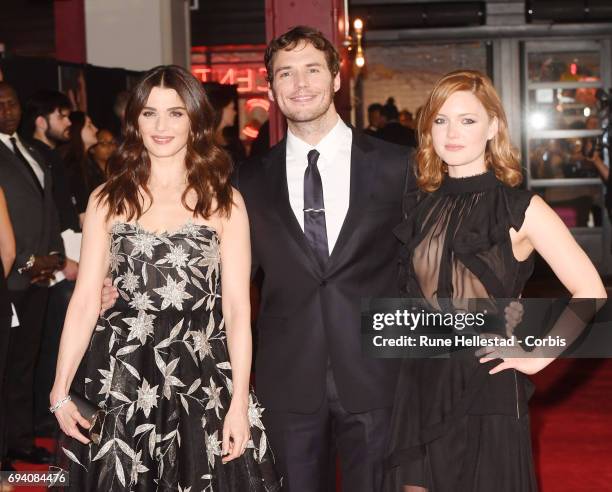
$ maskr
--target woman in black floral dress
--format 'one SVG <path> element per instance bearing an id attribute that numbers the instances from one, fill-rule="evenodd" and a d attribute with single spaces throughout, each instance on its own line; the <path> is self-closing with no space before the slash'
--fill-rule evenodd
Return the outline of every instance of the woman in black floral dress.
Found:
<path id="1" fill-rule="evenodd" d="M 261 420 L 262 409 L 249 388 L 251 353 L 249 290 L 250 256 L 248 220 L 241 195 L 229 184 L 231 166 L 227 155 L 214 144 L 212 112 L 198 81 L 182 68 L 172 66 L 152 68 L 135 88 L 127 105 L 125 139 L 115 159 L 109 163 L 109 180 L 91 195 L 86 214 L 79 276 L 64 326 L 54 386 L 49 401 L 64 433 L 74 438 L 61 443 L 69 471 L 71 490 L 157 490 L 242 492 L 279 490 L 280 486 Z M 99 439 L 88 433 L 90 426 L 67 395 L 70 387 L 101 409 Z M 99 317 L 99 293 L 108 271 L 120 295 L 114 307 Z"/>
<path id="2" fill-rule="evenodd" d="M 420 190 L 406 197 L 406 219 L 394 232 L 405 245 L 402 264 L 403 282 L 406 298 L 423 299 L 428 309 L 437 310 L 444 306 L 461 309 L 464 300 L 479 299 L 495 311 L 497 299 L 518 298 L 532 271 L 534 250 L 540 253 L 575 298 L 606 298 L 606 292 L 594 267 L 554 211 L 537 194 L 516 188 L 522 182 L 518 154 L 511 147 L 503 108 L 490 80 L 476 71 L 458 71 L 446 75 L 436 84 L 420 116 L 417 180 Z M 466 350 L 446 358 L 404 359 L 398 383 L 392 421 L 388 490 L 407 492 L 530 492 L 537 489 L 532 457 L 527 401 L 532 387 L 525 375 L 537 373 L 553 360 L 550 353 L 529 357 L 520 349 L 509 354 L 496 351 L 493 346 L 484 351 L 480 360 Z"/>

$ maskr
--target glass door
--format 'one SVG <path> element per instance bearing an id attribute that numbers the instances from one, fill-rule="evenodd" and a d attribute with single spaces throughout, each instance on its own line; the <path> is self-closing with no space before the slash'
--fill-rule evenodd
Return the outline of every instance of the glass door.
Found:
<path id="1" fill-rule="evenodd" d="M 527 186 L 542 196 L 559 215 L 604 275 L 610 268 L 610 226 L 604 206 L 604 185 L 601 177 L 602 165 L 609 166 L 608 149 L 602 144 L 603 126 L 607 124 L 608 108 L 606 88 L 610 86 L 610 60 L 605 55 L 607 44 L 597 41 L 553 42 L 524 42 L 524 71 L 523 112 L 524 144 L 523 153 L 527 171 Z"/>

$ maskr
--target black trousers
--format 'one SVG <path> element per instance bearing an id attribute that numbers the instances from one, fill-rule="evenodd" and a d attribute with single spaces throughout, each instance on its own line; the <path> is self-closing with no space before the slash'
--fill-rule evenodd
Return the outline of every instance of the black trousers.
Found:
<path id="1" fill-rule="evenodd" d="M 49 395 L 54 382 L 60 339 L 68 305 L 74 289 L 75 282 L 64 280 L 49 289 L 49 294 L 42 334 L 41 343 L 34 379 L 34 413 L 36 426 L 48 422 L 55 423 L 56 419 L 49 411 Z"/>
<path id="2" fill-rule="evenodd" d="M 6 399 L 3 395 L 9 345 L 9 340 L 11 328 L 11 320 L 12 316 L 10 314 L 0 312 L 0 463 L 1 463 L 6 453 L 6 441 L 5 437 L 6 423 L 6 412 L 7 410 Z M 4 295 L 4 292 L 0 291 L 0 295 Z"/>
<path id="3" fill-rule="evenodd" d="M 9 291 L 9 295 L 15 306 L 20 323 L 18 327 L 11 329 L 4 393 L 6 405 L 7 430 L 6 435 L 9 454 L 11 450 L 30 450 L 34 444 L 34 421 L 33 398 L 34 388 L 33 384 L 34 374 L 41 342 L 41 337 L 48 296 L 48 288 L 33 285 L 24 291 Z"/>
<path id="4" fill-rule="evenodd" d="M 297 492 L 335 492 L 336 450 L 340 459 L 342 490 L 349 492 L 379 492 L 382 488 L 384 470 L 383 463 L 387 447 L 391 413 L 391 408 L 376 409 L 361 413 L 350 413 L 344 409 L 339 399 L 332 371 L 328 367 L 326 395 L 318 411 L 312 414 L 303 414 L 271 411 L 266 409 L 263 414 L 263 420 L 279 472 L 283 477 L 284 491 Z"/>

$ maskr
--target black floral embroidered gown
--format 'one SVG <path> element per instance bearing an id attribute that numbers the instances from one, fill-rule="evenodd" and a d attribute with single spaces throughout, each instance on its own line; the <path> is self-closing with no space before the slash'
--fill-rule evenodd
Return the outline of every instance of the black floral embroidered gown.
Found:
<path id="1" fill-rule="evenodd" d="M 147 492 L 159 490 L 222 492 L 276 491 L 280 488 L 261 418 L 263 410 L 251 392 L 248 413 L 252 438 L 244 455 L 226 464 L 221 461 L 222 422 L 230 404 L 232 389 L 231 370 L 221 308 L 219 239 L 215 230 L 205 225 L 189 223 L 176 232 L 161 234 L 149 233 L 136 224 L 116 223 L 111 232 L 110 271 L 120 296 L 114 307 L 98 320 L 90 345 L 73 386 L 105 411 L 100 443 L 84 445 L 71 438 L 61 444 L 69 468 L 70 488 L 79 491 L 103 491 L 130 490 Z"/>
<path id="2" fill-rule="evenodd" d="M 516 370 L 506 370 L 494 375 L 487 374 L 499 361 L 481 364 L 471 351 L 462 355 L 439 359 L 403 359 L 393 410 L 390 453 L 388 459 L 389 470 L 386 491 L 403 491 L 406 485 L 421 486 L 432 492 L 531 492 L 537 490 L 532 456 L 527 402 L 533 386 L 526 376 Z M 491 171 L 480 175 L 460 179 L 446 176 L 440 188 L 429 194 L 418 192 L 407 197 L 408 218 L 394 231 L 404 244 L 402 266 L 405 295 L 410 298 L 425 299 L 430 307 L 437 308 L 443 299 L 450 299 L 455 308 L 462 299 L 483 299 L 495 310 L 496 299 L 518 298 L 533 269 L 533 254 L 525 262 L 514 259 L 509 229 L 520 230 L 533 193 L 504 185 Z"/>

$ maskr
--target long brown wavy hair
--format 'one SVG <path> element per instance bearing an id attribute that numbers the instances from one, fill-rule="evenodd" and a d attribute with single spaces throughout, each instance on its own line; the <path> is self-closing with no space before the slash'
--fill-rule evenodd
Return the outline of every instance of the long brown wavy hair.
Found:
<path id="1" fill-rule="evenodd" d="M 512 145 L 509 137 L 507 119 L 500 99 L 490 79 L 482 73 L 472 70 L 458 70 L 447 74 L 437 81 L 418 117 L 418 130 L 419 147 L 416 155 L 417 165 L 417 184 L 421 189 L 430 192 L 439 188 L 448 167 L 436 153 L 433 146 L 431 132 L 434 121 L 440 109 L 449 96 L 458 91 L 468 91 L 475 95 L 482 104 L 491 119 L 497 118 L 498 124 L 498 132 L 487 144 L 485 152 L 485 163 L 488 169 L 493 169 L 497 178 L 506 184 L 513 187 L 519 185 L 522 180 L 522 176 L 519 153 Z"/>
<path id="2" fill-rule="evenodd" d="M 114 216 L 124 216 L 125 220 L 138 219 L 144 213 L 143 209 L 144 197 L 141 190 L 145 191 L 152 204 L 153 198 L 147 186 L 150 177 L 151 165 L 149 154 L 145 147 L 139 130 L 138 119 L 147 102 L 151 90 L 155 87 L 174 89 L 184 103 L 190 124 L 185 161 L 187 172 L 187 185 L 182 195 L 182 205 L 193 213 L 194 217 L 199 216 L 208 219 L 214 212 L 229 217 L 232 204 L 232 190 L 230 180 L 232 168 L 231 160 L 225 151 L 216 144 L 214 138 L 214 114 L 199 81 L 187 71 L 179 66 L 170 65 L 156 67 L 147 72 L 132 90 L 126 107 L 124 139 L 118 150 L 110 160 L 107 167 L 108 179 L 98 196 L 98 203 L 105 201 L 108 206 L 107 220 Z M 197 194 L 197 202 L 192 209 L 186 202 L 186 197 L 191 189 Z"/>
<path id="3" fill-rule="evenodd" d="M 58 149 L 67 168 L 70 173 L 80 176 L 86 187 L 87 195 L 92 189 L 91 177 L 88 171 L 88 155 L 81 134 L 87 120 L 86 113 L 79 111 L 72 111 L 69 117 L 71 124 L 69 131 L 69 140 Z"/>

